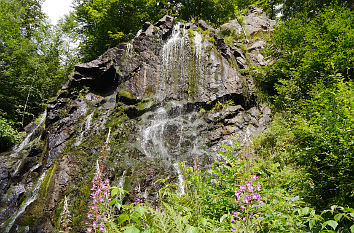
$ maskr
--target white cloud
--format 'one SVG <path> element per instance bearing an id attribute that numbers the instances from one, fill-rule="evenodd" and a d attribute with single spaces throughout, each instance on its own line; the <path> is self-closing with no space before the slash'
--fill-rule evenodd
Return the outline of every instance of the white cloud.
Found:
<path id="1" fill-rule="evenodd" d="M 48 15 L 50 20 L 52 24 L 56 24 L 61 17 L 68 13 L 70 12 L 68 11 L 72 10 L 71 6 L 72 4 L 72 0 L 45 0 L 42 6 L 43 11 Z"/>

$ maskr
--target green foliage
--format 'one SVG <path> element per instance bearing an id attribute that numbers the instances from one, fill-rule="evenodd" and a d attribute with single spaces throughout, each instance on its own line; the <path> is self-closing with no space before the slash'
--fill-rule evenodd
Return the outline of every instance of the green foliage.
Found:
<path id="1" fill-rule="evenodd" d="M 271 57 L 275 62 L 267 67 L 264 76 L 258 78 L 259 87 L 272 95 L 277 94 L 274 98 L 274 103 L 278 109 L 296 109 L 297 101 L 308 97 L 308 92 L 311 88 L 311 85 L 320 81 L 327 85 L 330 85 L 337 81 L 332 75 L 339 73 L 348 80 L 352 72 L 354 52 L 354 35 L 352 27 L 352 23 L 354 19 L 354 14 L 348 8 L 340 7 L 332 7 L 322 11 L 313 18 L 294 18 L 280 25 L 275 32 L 266 51 L 266 55 Z"/>
<path id="2" fill-rule="evenodd" d="M 261 194 L 265 204 L 262 210 L 264 219 L 259 227 L 262 232 L 306 232 L 310 229 L 320 232 L 322 225 L 326 223 L 330 228 L 333 222 L 328 222 L 332 218 L 322 215 L 317 215 L 314 210 L 306 206 L 290 187 L 292 184 L 284 185 L 284 180 L 295 179 L 297 171 L 286 168 L 280 168 L 279 164 L 251 156 L 247 150 L 240 153 L 238 141 L 234 141 L 232 146 L 224 146 L 224 151 L 220 152 L 221 160 L 205 171 L 200 171 L 196 163 L 193 168 L 183 163 L 179 164 L 184 178 L 183 186 L 184 192 L 181 192 L 181 184 L 171 184 L 164 180 L 158 180 L 166 185 L 159 192 L 159 202 L 157 207 L 152 207 L 145 203 L 122 204 L 123 197 L 126 192 L 120 188 L 114 187 L 111 193 L 112 197 L 117 197 L 110 203 L 121 212 L 111 224 L 116 228 L 112 232 L 166 232 L 230 232 L 232 224 L 231 220 L 232 212 L 238 210 L 235 204 L 235 191 L 245 179 L 249 178 L 250 174 L 257 174 L 262 185 Z M 342 220 L 350 218 L 351 210 L 346 209 L 345 215 L 336 215 L 335 219 L 338 223 Z M 341 227 L 347 226 L 350 222 L 342 222 Z M 243 232 L 240 227 L 235 232 Z"/>
<path id="3" fill-rule="evenodd" d="M 42 103 L 55 94 L 63 82 L 65 77 L 68 73 L 69 65 L 65 64 L 63 43 L 61 34 L 56 32 L 56 29 L 46 23 L 44 16 L 40 9 L 40 1 L 1 0 L 0 3 L 0 22 L 1 26 L 0 31 L 0 81 L 2 85 L 0 92 L 0 113 L 9 121 L 14 123 L 13 127 L 18 128 L 28 123 L 38 115 L 43 109 Z"/>
<path id="4" fill-rule="evenodd" d="M 283 4 L 281 8 L 282 18 L 286 20 L 294 17 L 298 17 L 300 13 L 301 14 L 305 17 L 311 17 L 315 15 L 324 8 L 334 5 L 341 5 L 341 4 L 349 6 L 352 4 L 350 0 L 284 0 L 278 1 L 280 0 L 275 0 L 278 4 L 281 3 Z"/>
<path id="5" fill-rule="evenodd" d="M 214 24 L 219 25 L 225 22 L 231 18 L 235 16 L 236 5 L 234 1 L 228 0 L 218 1 L 220 0 L 191 0 L 193 1 L 185 0 L 176 0 L 175 3 L 179 8 L 178 13 L 178 17 L 179 17 L 187 21 L 193 19 L 201 19 L 206 20 Z M 235 1 L 238 2 L 242 1 Z"/>
<path id="6" fill-rule="evenodd" d="M 14 129 L 13 128 L 9 122 L 4 118 L 0 116 L 0 151 L 5 151 L 9 149 L 15 143 L 19 141 L 19 136 L 18 132 Z"/>
<path id="7" fill-rule="evenodd" d="M 257 78 L 258 86 L 269 95 L 273 105 L 273 109 L 278 113 L 270 128 L 262 137 L 259 142 L 259 153 L 264 157 L 269 157 L 275 162 L 279 162 L 282 167 L 290 166 L 303 172 L 308 179 L 308 182 L 294 182 L 300 195 L 320 210 L 334 204 L 345 206 L 354 202 L 353 183 L 349 177 L 353 177 L 353 138 L 352 134 L 353 118 L 353 85 L 351 79 L 353 69 L 354 35 L 352 27 L 353 12 L 344 6 L 331 6 L 324 9 L 312 12 L 310 17 L 294 17 L 279 26 L 272 37 L 270 46 L 266 49 L 266 55 L 270 57 L 273 64 L 266 67 L 263 74 Z"/>
<path id="8" fill-rule="evenodd" d="M 164 8 L 170 4 L 166 1 L 144 0 L 128 0 L 75 0 L 75 14 L 70 17 L 67 17 L 67 27 L 75 30 L 76 35 L 80 35 L 82 42 L 80 45 L 80 50 L 83 62 L 95 59 L 109 48 L 114 46 L 120 42 L 129 40 L 133 38 L 144 22 L 148 21 L 155 22 L 165 14 L 169 12 L 170 7 Z"/>
<path id="9" fill-rule="evenodd" d="M 82 41 L 80 44 L 80 52 L 82 61 L 89 61 L 95 59 L 109 48 L 115 46 L 119 43 L 124 41 L 128 41 L 134 37 L 145 21 L 154 23 L 167 14 L 174 16 L 179 20 L 185 21 L 203 19 L 215 25 L 220 25 L 239 14 L 250 5 L 258 1 L 253 0 L 243 1 L 239 0 L 235 1 L 231 0 L 175 0 L 171 1 L 163 0 L 75 0 L 74 5 L 75 12 L 65 18 L 65 25 L 66 31 L 72 31 L 71 37 L 78 38 Z"/>
<path id="10" fill-rule="evenodd" d="M 256 144 L 260 155 L 264 158 L 269 158 L 274 162 L 279 163 L 281 169 L 286 168 L 290 166 L 303 173 L 305 180 L 301 179 L 290 180 L 284 180 L 284 185 L 293 190 L 297 189 L 297 193 L 315 206 L 321 208 L 328 207 L 329 204 L 348 205 L 353 202 L 353 183 L 351 178 L 354 174 L 352 168 L 354 163 L 352 134 L 353 120 L 353 87 L 351 82 L 338 81 L 333 88 L 327 88 L 322 84 L 315 85 L 309 95 L 311 97 L 298 107 L 301 114 L 291 115 L 289 120 L 289 113 L 282 115 L 278 114 L 273 121 L 269 129 L 266 131 L 257 139 Z"/>
<path id="11" fill-rule="evenodd" d="M 354 209 L 352 208 L 346 208 L 339 206 L 331 206 L 331 208 L 323 211 L 322 212 L 321 214 L 316 216 L 316 219 L 319 223 L 321 227 L 321 232 L 349 232 L 354 232 Z"/>
<path id="12" fill-rule="evenodd" d="M 353 129 L 354 121 L 353 117 L 354 113 L 353 107 L 354 99 L 353 83 L 340 81 L 331 88 L 327 88 L 322 84 L 317 84 L 309 94 L 311 98 L 304 103 L 301 109 L 302 117 L 296 117 L 293 129 L 296 139 L 297 144 L 301 149 L 298 159 L 298 163 L 306 168 L 314 184 L 313 194 L 315 195 L 317 206 L 324 206 L 329 203 L 334 203 L 342 205 L 353 203 L 354 199 L 354 185 L 352 181 L 353 174 L 354 158 Z"/>

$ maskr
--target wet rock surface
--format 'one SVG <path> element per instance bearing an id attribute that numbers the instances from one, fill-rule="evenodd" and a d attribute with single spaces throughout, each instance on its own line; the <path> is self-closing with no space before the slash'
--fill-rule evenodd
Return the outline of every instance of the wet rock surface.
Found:
<path id="1" fill-rule="evenodd" d="M 217 35 L 217 31 L 203 21 L 196 23 L 175 23 L 173 17 L 165 16 L 155 24 L 145 23 L 132 42 L 119 44 L 94 61 L 76 66 L 73 75 L 56 99 L 48 103 L 46 112 L 38 123 L 28 126 L 26 139 L 10 153 L 0 155 L 4 162 L 0 164 L 0 230 L 7 232 L 20 232 L 16 229 L 24 229 L 28 232 L 52 232 L 61 230 L 60 218 L 64 197 L 68 197 L 71 219 L 76 222 L 72 226 L 74 232 L 83 231 L 96 160 L 103 161 L 105 173 L 113 185 L 123 187 L 131 192 L 124 200 L 147 199 L 153 202 L 157 197 L 156 191 L 160 186 L 154 182 L 159 178 L 182 179 L 176 162 L 186 161 L 191 165 L 196 162 L 202 168 L 207 166 L 217 159 L 217 151 L 222 143 L 230 143 L 235 135 L 241 139 L 258 134 L 266 128 L 270 121 L 270 109 L 265 105 L 257 103 L 252 78 L 241 74 L 239 69 L 245 69 L 255 65 L 265 65 L 264 60 L 259 51 L 265 44 L 264 40 L 239 41 L 231 45 Z M 269 31 L 273 23 L 265 19 L 263 13 L 256 8 L 251 8 L 246 18 L 246 29 L 250 34 Z M 112 130 L 107 154 L 102 153 L 109 129 Z M 240 28 L 236 21 L 231 21 L 226 27 L 233 27 L 243 33 L 244 28 Z M 241 49 L 240 43 L 245 43 L 246 51 Z"/>

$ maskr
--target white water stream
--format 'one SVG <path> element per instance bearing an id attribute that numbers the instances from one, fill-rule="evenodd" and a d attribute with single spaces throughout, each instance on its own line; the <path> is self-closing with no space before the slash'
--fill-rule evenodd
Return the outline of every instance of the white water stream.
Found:
<path id="1" fill-rule="evenodd" d="M 79 136 L 78 136 L 74 145 L 77 146 L 78 146 L 82 143 L 82 139 L 83 140 L 85 135 L 89 132 L 91 127 L 92 119 L 94 112 L 90 113 L 86 118 L 85 122 L 82 126 L 81 128 L 81 132 Z"/>
<path id="2" fill-rule="evenodd" d="M 142 147 L 145 155 L 150 158 L 156 157 L 157 153 L 158 154 L 162 156 L 167 156 L 168 154 L 167 149 L 164 144 L 163 137 L 163 131 L 165 126 L 168 121 L 168 118 L 167 113 L 165 108 L 161 107 L 156 112 L 151 122 L 150 126 L 149 126 L 143 130 L 143 136 Z M 151 141 L 153 143 L 152 147 L 148 145 Z"/>
<path id="3" fill-rule="evenodd" d="M 177 172 L 178 176 L 178 191 L 180 195 L 184 195 L 185 193 L 185 188 L 184 183 L 185 183 L 183 174 L 182 173 L 178 163 L 176 163 L 173 165 Z"/>
<path id="4" fill-rule="evenodd" d="M 43 113 L 41 118 L 40 121 L 37 126 L 28 133 L 26 137 L 18 146 L 14 148 L 14 152 L 9 156 L 12 157 L 14 158 L 17 157 L 18 153 L 24 149 L 28 144 L 30 141 L 32 136 L 37 130 L 37 129 L 41 127 L 45 120 L 47 115 L 47 112 L 46 109 L 44 113 Z"/>
<path id="5" fill-rule="evenodd" d="M 19 217 L 23 214 L 27 207 L 37 199 L 38 193 L 39 191 L 45 176 L 46 172 L 43 172 L 42 174 L 36 183 L 33 189 L 30 193 L 30 195 L 16 212 L 11 216 L 9 222 L 4 231 L 4 233 L 6 233 L 10 232 L 10 231 L 18 217 Z"/>

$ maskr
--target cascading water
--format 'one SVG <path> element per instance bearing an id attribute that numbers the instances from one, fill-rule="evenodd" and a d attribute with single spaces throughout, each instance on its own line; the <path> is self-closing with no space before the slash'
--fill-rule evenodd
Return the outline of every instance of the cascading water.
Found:
<path id="1" fill-rule="evenodd" d="M 43 113 L 41 118 L 40 121 L 37 126 L 28 133 L 26 137 L 18 146 L 14 148 L 14 152 L 9 156 L 11 157 L 17 157 L 18 153 L 24 149 L 27 146 L 31 139 L 33 134 L 41 127 L 45 120 L 47 115 L 47 112 L 46 109 L 44 113 Z"/>
<path id="2" fill-rule="evenodd" d="M 167 148 L 166 148 L 162 139 L 163 137 L 163 131 L 166 124 L 168 120 L 166 109 L 165 109 L 161 107 L 156 112 L 153 117 L 153 120 L 151 121 L 151 125 L 144 129 L 143 130 L 143 134 L 142 147 L 145 155 L 146 155 L 151 158 L 156 157 L 156 155 L 161 155 L 159 156 L 164 157 L 168 155 Z M 151 144 L 153 145 L 148 145 Z"/>
<path id="3" fill-rule="evenodd" d="M 9 221 L 4 231 L 4 233 L 9 233 L 12 228 L 14 224 L 18 217 L 19 217 L 23 214 L 27 207 L 37 199 L 38 193 L 39 191 L 45 176 L 46 172 L 43 172 L 42 174 L 36 183 L 34 188 L 33 189 L 30 193 L 29 196 L 21 206 L 9 219 Z"/>
<path id="4" fill-rule="evenodd" d="M 41 118 L 40 121 L 37 126 L 32 129 L 27 135 L 23 141 L 15 148 L 13 153 L 9 156 L 12 158 L 17 158 L 19 153 L 31 142 L 33 134 L 42 126 L 46 118 L 47 113 L 46 109 L 44 113 L 43 113 Z M 17 175 L 20 169 L 23 162 L 23 159 L 19 159 L 16 163 L 14 171 L 11 174 L 12 177 Z"/>
<path id="5" fill-rule="evenodd" d="M 84 137 L 90 130 L 91 126 L 92 119 L 94 112 L 93 112 L 91 113 L 87 116 L 84 124 L 83 124 L 81 128 L 81 132 L 77 139 L 76 140 L 75 144 L 73 145 L 78 146 L 81 144 Z"/>
<path id="6" fill-rule="evenodd" d="M 162 51 L 162 75 L 156 95 L 157 99 L 160 101 L 162 101 L 168 97 L 168 94 L 174 91 L 173 88 L 177 88 L 181 85 L 181 81 L 183 81 L 183 77 L 186 76 L 186 70 L 185 66 L 186 62 L 186 54 L 188 46 L 189 39 L 188 39 L 186 31 L 181 23 L 177 23 L 173 28 L 171 37 L 168 40 L 164 45 Z"/>
<path id="7" fill-rule="evenodd" d="M 155 112 L 143 115 L 143 124 L 140 131 L 142 152 L 149 158 L 153 158 L 165 161 L 172 165 L 177 161 L 189 160 L 196 155 L 201 157 L 207 152 L 200 146 L 205 144 L 201 135 L 206 128 L 205 122 L 198 117 L 198 112 L 194 111 L 189 112 L 185 112 L 183 105 L 177 102 L 169 102 L 163 107 L 158 108 Z"/>
<path id="8" fill-rule="evenodd" d="M 203 52 L 203 40 L 201 34 L 197 33 L 199 32 L 194 31 L 194 36 L 193 40 L 195 49 L 195 53 L 198 60 L 201 61 Z"/>
<path id="9" fill-rule="evenodd" d="M 180 167 L 178 163 L 176 163 L 173 165 L 177 172 L 178 176 L 178 191 L 180 195 L 184 195 L 185 193 L 184 181 L 184 177 L 181 171 Z"/>
<path id="10" fill-rule="evenodd" d="M 189 99 L 185 94 L 178 89 L 186 85 L 191 85 L 190 76 L 197 76 L 203 73 L 202 61 L 203 59 L 203 41 L 202 37 L 198 32 L 194 32 L 193 38 L 189 38 L 190 35 L 181 22 L 174 25 L 170 37 L 164 45 L 162 49 L 162 74 L 160 78 L 156 95 L 157 100 L 163 105 L 152 113 L 143 115 L 144 123 L 141 129 L 141 144 L 142 152 L 149 158 L 157 158 L 166 162 L 171 166 L 173 166 L 178 176 L 179 188 L 179 193 L 184 194 L 183 177 L 180 168 L 176 162 L 180 162 L 186 160 L 190 162 L 191 158 L 203 157 L 207 153 L 201 145 L 206 145 L 201 135 L 204 129 L 205 122 L 200 118 L 197 111 L 186 112 L 183 103 L 178 100 Z M 172 102 L 170 99 L 176 99 Z M 196 80 L 198 83 L 199 76 Z"/>

